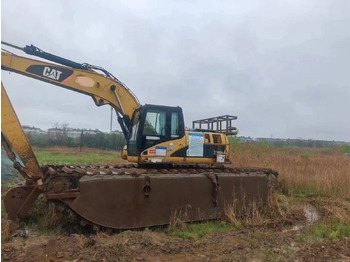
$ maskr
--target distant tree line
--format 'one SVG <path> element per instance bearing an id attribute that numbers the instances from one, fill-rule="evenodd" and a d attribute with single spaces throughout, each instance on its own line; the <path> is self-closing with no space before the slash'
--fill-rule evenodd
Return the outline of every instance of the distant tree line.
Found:
<path id="1" fill-rule="evenodd" d="M 63 125 L 58 128 L 56 127 L 59 131 L 52 135 L 52 133 L 46 132 L 39 133 L 25 132 L 31 145 L 41 147 L 61 146 L 72 147 L 86 147 L 102 149 L 107 150 L 121 150 L 126 143 L 125 140 L 124 135 L 120 132 L 104 133 L 99 131 L 93 134 L 88 132 L 84 133 L 84 130 L 80 130 L 77 135 L 72 136 L 67 126 Z"/>
<path id="2" fill-rule="evenodd" d="M 349 143 L 341 141 L 331 141 L 323 140 L 301 139 L 291 139 L 269 138 L 254 138 L 256 139 L 249 137 L 237 137 L 236 140 L 243 143 L 267 143 L 271 145 L 279 147 L 284 146 L 310 147 L 337 147 L 342 146 L 350 144 Z"/>

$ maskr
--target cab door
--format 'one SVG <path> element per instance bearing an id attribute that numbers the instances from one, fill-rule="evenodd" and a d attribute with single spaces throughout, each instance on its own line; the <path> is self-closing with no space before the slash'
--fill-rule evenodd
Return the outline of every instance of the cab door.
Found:
<path id="1" fill-rule="evenodd" d="M 141 137 L 141 151 L 160 143 L 164 142 L 169 140 L 167 126 L 167 111 L 163 109 L 163 110 L 150 109 L 149 111 L 145 112 L 145 115 L 143 129 Z"/>
<path id="2" fill-rule="evenodd" d="M 145 105 L 139 110 L 135 112 L 133 117 L 130 135 L 128 141 L 128 155 L 133 156 L 139 156 L 141 152 L 151 147 L 161 143 L 183 137 L 185 133 L 184 128 L 184 122 L 181 107 L 172 107 L 153 105 Z"/>

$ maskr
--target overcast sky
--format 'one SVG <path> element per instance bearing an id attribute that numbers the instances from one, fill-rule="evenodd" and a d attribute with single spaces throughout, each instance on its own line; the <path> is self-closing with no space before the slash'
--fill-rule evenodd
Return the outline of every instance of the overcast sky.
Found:
<path id="1" fill-rule="evenodd" d="M 44 50 L 78 62 L 85 62 L 102 66 L 115 75 L 131 89 L 142 103 L 182 106 L 184 112 L 186 125 L 190 127 L 193 120 L 225 114 L 238 115 L 236 124 L 242 136 L 294 138 L 298 137 L 307 138 L 350 141 L 350 1 L 346 0 L 233 1 L 37 1 L 2 0 L 1 36 L 2 40 L 22 46 L 33 44 Z M 109 131 L 110 107 L 96 107 L 90 97 L 12 73 L 2 71 L 1 78 L 23 125 L 32 125 L 45 129 L 52 127 L 55 122 L 66 123 L 75 128 L 97 128 L 104 131 Z M 119 128 L 115 118 L 114 129 Z"/>

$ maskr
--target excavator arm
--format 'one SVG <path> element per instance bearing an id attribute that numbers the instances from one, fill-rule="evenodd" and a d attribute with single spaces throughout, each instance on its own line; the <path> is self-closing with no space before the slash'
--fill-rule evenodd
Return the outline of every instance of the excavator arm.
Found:
<path id="1" fill-rule="evenodd" d="M 25 186 L 15 187 L 9 190 L 5 196 L 4 201 L 9 218 L 14 220 L 17 216 L 25 216 L 28 211 L 37 198 L 42 193 L 43 181 L 44 177 L 41 169 L 30 145 L 24 133 L 13 107 L 5 90 L 3 84 L 1 84 L 1 127 L 2 131 L 1 138 L 1 143 L 6 152 L 9 159 L 13 161 L 14 167 L 18 170 L 25 180 L 26 184 Z M 24 165 L 24 167 L 18 160 L 16 154 L 20 158 Z"/>
<path id="2" fill-rule="evenodd" d="M 12 45 L 11 46 L 21 50 L 28 54 L 33 55 L 52 61 L 53 62 L 45 62 L 16 55 L 12 53 L 4 51 L 1 52 L 1 66 L 2 70 L 11 71 L 33 78 L 69 89 L 92 97 L 96 105 L 100 106 L 108 104 L 117 110 L 118 120 L 125 136 L 128 136 L 128 128 L 134 111 L 141 106 L 134 94 L 125 85 L 106 70 L 100 67 L 94 66 L 87 64 L 81 64 L 47 53 L 32 45 L 22 48 Z M 2 44 L 9 44 L 2 42 Z"/>

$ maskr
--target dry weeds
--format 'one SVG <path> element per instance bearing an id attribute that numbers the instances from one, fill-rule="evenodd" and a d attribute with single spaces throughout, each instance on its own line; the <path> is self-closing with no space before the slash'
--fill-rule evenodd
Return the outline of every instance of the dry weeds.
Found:
<path id="1" fill-rule="evenodd" d="M 231 160 L 234 166 L 242 167 L 249 166 L 256 166 L 273 168 L 279 172 L 279 180 L 285 193 L 307 197 L 312 196 L 321 196 L 348 199 L 350 198 L 350 161 L 343 156 L 342 152 L 338 149 L 324 149 L 285 147 L 278 148 L 270 146 L 267 144 L 236 144 L 232 146 Z"/>
<path id="2" fill-rule="evenodd" d="M 289 198 L 284 195 L 280 194 L 276 194 L 270 193 L 268 199 L 268 207 L 262 205 L 258 205 L 253 202 L 249 207 L 242 210 L 238 209 L 237 205 L 227 205 L 224 210 L 224 220 L 237 228 L 252 227 L 250 226 L 258 227 L 262 226 L 272 228 L 285 225 L 291 225 L 298 222 L 303 222 L 306 218 L 304 213 L 303 208 L 300 204 L 300 201 L 294 201 L 293 198 Z"/>
<path id="3" fill-rule="evenodd" d="M 18 227 L 15 223 L 10 220 L 2 218 L 1 221 L 1 243 L 3 243 L 7 241 L 11 238 L 12 234 L 14 234 L 15 231 Z"/>

